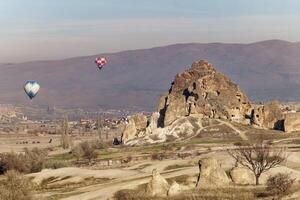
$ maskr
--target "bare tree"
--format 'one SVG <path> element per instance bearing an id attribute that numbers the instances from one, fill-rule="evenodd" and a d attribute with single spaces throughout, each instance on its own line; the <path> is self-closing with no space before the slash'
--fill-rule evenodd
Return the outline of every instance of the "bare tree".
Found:
<path id="1" fill-rule="evenodd" d="M 97 121 L 97 128 L 99 139 L 100 141 L 102 138 L 102 129 L 103 125 L 102 120 L 100 116 L 98 116 Z"/>
<path id="2" fill-rule="evenodd" d="M 261 174 L 271 169 L 276 167 L 282 163 L 286 158 L 286 156 L 285 152 L 283 148 L 273 148 L 269 145 L 265 144 L 264 145 L 262 141 L 261 143 L 252 145 L 242 146 L 239 147 L 233 150 L 229 150 L 228 153 L 234 158 L 236 162 L 243 166 L 248 168 L 249 169 L 254 173 L 256 180 L 256 185 L 258 185 Z"/>
<path id="3" fill-rule="evenodd" d="M 70 148 L 71 144 L 69 133 L 69 124 L 68 119 L 69 118 L 65 117 L 62 123 L 61 138 L 61 144 L 63 149 L 67 149 Z"/>

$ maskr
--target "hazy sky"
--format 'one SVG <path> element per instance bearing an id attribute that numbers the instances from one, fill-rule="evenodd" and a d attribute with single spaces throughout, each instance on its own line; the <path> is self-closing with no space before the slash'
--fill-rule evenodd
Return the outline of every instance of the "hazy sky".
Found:
<path id="1" fill-rule="evenodd" d="M 300 0 L 295 0 L 0 0 L 0 62 L 17 62 L 40 59 L 56 59 L 81 55 L 87 55 L 131 49 L 152 47 L 176 43 L 199 42 L 205 43 L 210 42 L 241 42 L 245 43 L 268 39 L 282 39 L 290 41 L 300 41 Z"/>

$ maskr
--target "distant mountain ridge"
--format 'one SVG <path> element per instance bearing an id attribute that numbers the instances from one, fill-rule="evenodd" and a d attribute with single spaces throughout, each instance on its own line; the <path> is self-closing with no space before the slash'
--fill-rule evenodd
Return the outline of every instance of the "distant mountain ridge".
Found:
<path id="1" fill-rule="evenodd" d="M 36 61 L 21 63 L 0 64 L 0 103 L 47 105 L 54 105 L 72 107 L 93 107 L 100 106 L 110 108 L 141 108 L 147 110 L 153 110 L 161 94 L 168 89 L 176 73 L 189 67 L 193 61 L 201 59 L 207 60 L 237 83 L 251 99 L 256 101 L 269 99 L 294 100 L 300 100 L 300 43 L 295 43 L 278 40 L 269 40 L 248 44 L 237 44 L 215 43 L 200 44 L 196 43 L 178 44 L 148 49 L 133 50 L 114 53 L 98 54 L 108 57 L 109 62 L 103 70 L 99 72 L 94 63 L 94 58 L 99 55 L 69 58 L 64 60 L 42 61 Z M 29 79 L 37 80 L 41 85 L 40 94 L 30 103 L 22 89 L 24 82 Z"/>

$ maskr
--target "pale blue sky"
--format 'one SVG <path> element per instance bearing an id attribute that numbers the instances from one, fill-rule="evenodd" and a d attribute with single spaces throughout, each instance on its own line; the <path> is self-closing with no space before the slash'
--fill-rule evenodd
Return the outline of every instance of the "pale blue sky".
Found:
<path id="1" fill-rule="evenodd" d="M 291 41 L 300 41 L 300 0 L 295 0 L 0 0 L 0 62 L 18 62 L 39 59 L 56 59 L 82 55 L 97 54 L 103 52 L 111 52 L 130 49 L 145 48 L 176 43 L 195 42 L 240 42 L 245 43 L 269 39 L 281 39 Z"/>

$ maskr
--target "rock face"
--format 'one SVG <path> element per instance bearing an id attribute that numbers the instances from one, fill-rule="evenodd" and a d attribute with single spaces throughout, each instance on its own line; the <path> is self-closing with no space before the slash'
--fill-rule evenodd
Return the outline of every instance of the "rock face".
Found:
<path id="1" fill-rule="evenodd" d="M 231 182 L 230 181 L 225 172 L 221 167 L 217 160 L 213 158 L 205 158 L 207 159 L 200 160 L 199 163 L 201 165 L 200 170 L 200 179 L 198 185 L 198 187 L 222 187 L 227 185 Z"/>
<path id="2" fill-rule="evenodd" d="M 136 114 L 132 116 L 131 116 L 129 120 L 133 120 L 135 124 L 135 126 L 137 130 L 137 131 L 141 131 L 145 129 L 147 126 L 147 116 L 141 113 L 137 113 L 139 114 Z"/>
<path id="3" fill-rule="evenodd" d="M 124 144 L 133 146 L 134 145 L 152 144 L 180 140 L 188 138 L 194 136 L 199 133 L 202 127 L 202 123 L 205 123 L 201 120 L 201 116 L 197 115 L 182 117 L 175 120 L 172 124 L 168 126 L 163 128 L 157 127 L 157 123 L 155 122 L 157 119 L 157 114 L 155 114 L 150 118 L 155 121 L 150 121 L 149 125 L 146 129 L 146 131 L 142 131 L 138 133 L 135 137 L 125 140 Z"/>
<path id="4" fill-rule="evenodd" d="M 288 113 L 285 115 L 284 124 L 284 131 L 288 133 L 293 132 L 300 131 L 300 113 Z"/>
<path id="5" fill-rule="evenodd" d="M 236 166 L 238 167 L 233 168 L 230 173 L 232 180 L 235 184 L 246 185 L 256 184 L 255 183 L 255 177 L 254 175 L 248 168 L 240 166 Z"/>
<path id="6" fill-rule="evenodd" d="M 164 127 L 170 125 L 177 119 L 184 116 L 188 116 L 194 114 L 202 115 L 202 117 L 213 118 L 222 118 L 240 122 L 244 121 L 247 114 L 250 114 L 251 105 L 247 97 L 238 86 L 223 74 L 214 69 L 212 65 L 205 61 L 201 60 L 193 63 L 191 69 L 185 71 L 176 75 L 175 79 L 168 93 L 161 96 L 157 111 L 161 113 L 159 126 Z"/>
<path id="7" fill-rule="evenodd" d="M 272 129 L 283 130 L 283 119 L 284 117 L 282 112 L 280 108 L 280 105 L 278 101 L 273 101 L 269 102 L 264 105 L 259 106 L 254 109 L 253 110 L 251 114 L 251 120 L 252 124 L 259 128 Z"/>
<path id="8" fill-rule="evenodd" d="M 137 131 L 134 120 L 130 119 L 129 120 L 128 124 L 126 124 L 125 129 L 123 132 L 122 137 L 122 141 L 125 145 L 129 140 L 136 138 L 137 132 Z"/>
<path id="9" fill-rule="evenodd" d="M 128 120 L 129 120 L 128 124 L 126 124 L 125 128 L 122 135 L 122 141 L 125 145 L 129 140 L 136 138 L 139 132 L 145 130 L 147 126 L 147 116 L 144 115 L 140 113 L 137 114 L 132 116 L 130 116 Z"/>
<path id="10" fill-rule="evenodd" d="M 146 192 L 153 196 L 167 196 L 168 192 L 168 191 L 170 187 L 168 183 L 159 173 L 155 168 L 152 173 L 152 178 L 148 184 L 146 190 Z"/>

